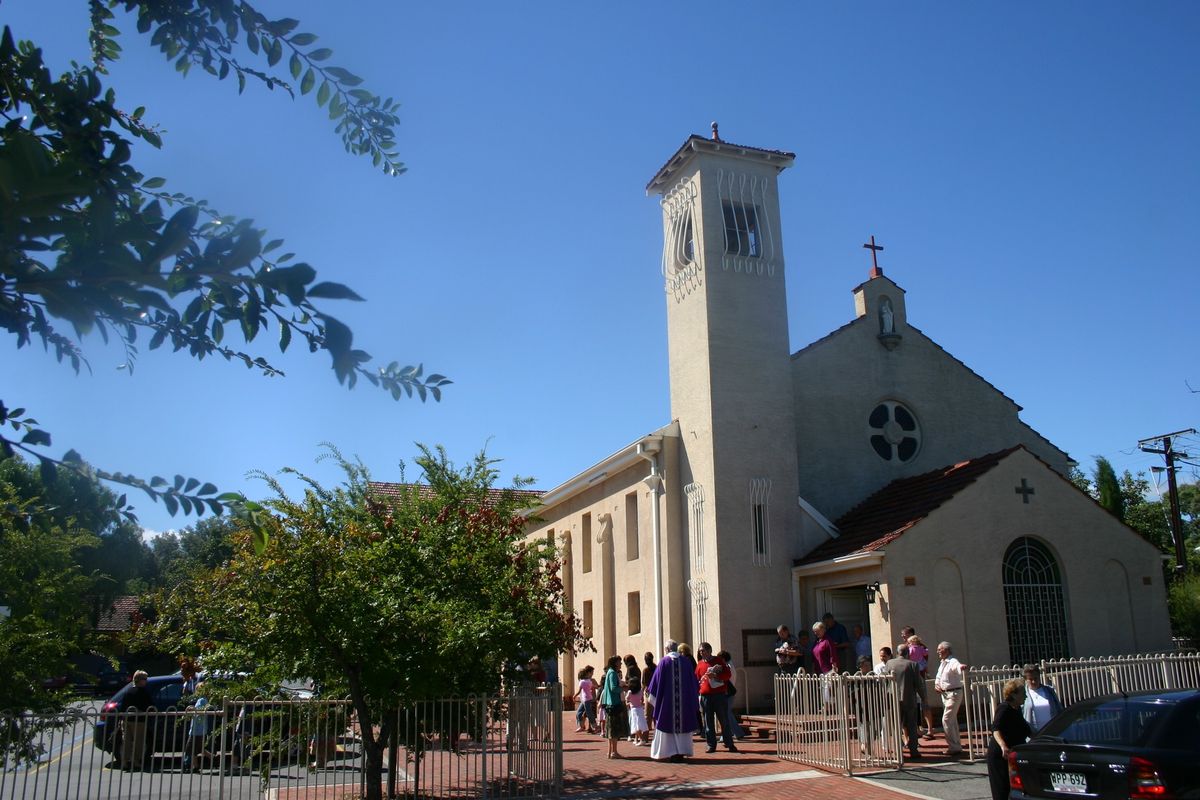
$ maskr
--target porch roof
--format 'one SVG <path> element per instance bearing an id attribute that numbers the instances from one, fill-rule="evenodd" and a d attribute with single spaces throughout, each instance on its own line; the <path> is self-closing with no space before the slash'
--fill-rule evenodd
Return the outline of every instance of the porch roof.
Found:
<path id="1" fill-rule="evenodd" d="M 795 561 L 796 566 L 826 561 L 881 549 L 918 523 L 1013 452 L 1025 447 L 1019 445 L 997 452 L 943 467 L 921 475 L 895 480 L 870 496 L 836 521 L 839 536 L 823 543 L 804 557 Z"/>

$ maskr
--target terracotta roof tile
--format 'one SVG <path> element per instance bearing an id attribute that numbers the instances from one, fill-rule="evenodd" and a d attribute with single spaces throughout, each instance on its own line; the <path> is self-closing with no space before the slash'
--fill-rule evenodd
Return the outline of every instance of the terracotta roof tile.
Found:
<path id="1" fill-rule="evenodd" d="M 139 610 L 138 596 L 119 596 L 113 600 L 111 604 L 100 613 L 94 629 L 99 632 L 123 632 L 132 629 L 132 615 Z"/>
<path id="2" fill-rule="evenodd" d="M 841 536 L 825 542 L 795 564 L 808 564 L 881 549 L 911 528 L 999 463 L 1002 459 L 1024 446 L 1018 445 L 1001 451 L 943 467 L 920 475 L 896 480 L 876 492 L 835 522 Z"/>

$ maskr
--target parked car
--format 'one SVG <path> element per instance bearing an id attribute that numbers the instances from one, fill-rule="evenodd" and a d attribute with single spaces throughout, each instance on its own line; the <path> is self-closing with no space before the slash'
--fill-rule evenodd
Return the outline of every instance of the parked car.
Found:
<path id="1" fill-rule="evenodd" d="M 118 709 L 122 701 L 135 687 L 127 682 L 101 708 L 93 733 L 93 744 L 96 748 L 115 754 L 120 752 L 121 734 L 118 723 Z M 178 675 L 148 677 L 147 688 L 151 695 L 154 712 L 176 711 L 183 694 L 183 677 Z M 177 724 L 178 718 L 173 714 L 168 714 L 157 720 L 148 751 L 178 751 L 182 747 L 186 726 Z"/>
<path id="2" fill-rule="evenodd" d="M 270 698 L 250 705 L 245 714 L 237 704 L 229 708 L 231 717 L 221 719 L 222 725 L 213 724 L 211 736 L 219 737 L 219 742 L 209 741 L 215 749 L 238 750 L 239 756 L 257 761 L 265 758 L 274 762 L 292 760 L 303 756 L 305 742 L 300 735 L 299 718 L 290 712 L 290 701 L 298 695 L 294 690 L 280 689 L 274 692 L 263 689 L 257 695 Z M 147 759 L 154 753 L 179 752 L 183 750 L 191 718 L 186 712 L 192 698 L 183 697 L 183 676 L 178 674 L 148 677 L 147 684 L 157 716 L 151 714 L 146 752 Z M 121 738 L 118 709 L 126 695 L 134 689 L 128 682 L 102 706 L 93 733 L 93 746 L 115 755 L 120 752 Z M 244 680 L 247 675 L 202 676 L 207 683 Z M 215 707 L 209 713 L 217 715 L 221 708 Z"/>
<path id="3" fill-rule="evenodd" d="M 1011 799 L 1076 797 L 1137 799 L 1148 798 L 1200 798 L 1200 690 L 1159 691 L 1105 696 L 1073 705 L 1050 721 L 1031 741 L 1011 749 L 1009 756 Z"/>
<path id="4" fill-rule="evenodd" d="M 101 696 L 111 696 L 131 682 L 132 673 L 127 666 L 121 664 L 116 667 L 105 664 L 95 677 L 94 688 L 94 694 Z"/>
<path id="5" fill-rule="evenodd" d="M 64 689 L 68 685 L 69 677 L 65 674 L 44 677 L 40 683 L 44 689 L 55 691 Z"/>

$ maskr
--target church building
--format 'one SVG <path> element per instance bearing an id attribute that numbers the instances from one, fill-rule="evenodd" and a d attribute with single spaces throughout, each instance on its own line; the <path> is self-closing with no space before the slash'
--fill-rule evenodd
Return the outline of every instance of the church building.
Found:
<path id="1" fill-rule="evenodd" d="M 1020 406 L 920 331 L 909 318 L 904 290 L 876 265 L 854 290 L 850 322 L 793 353 L 789 344 L 778 179 L 795 154 L 722 142 L 714 128 L 712 139 L 692 135 L 654 175 L 646 191 L 661 198 L 664 238 L 661 263 L 668 324 L 671 420 L 544 494 L 534 535 L 553 539 L 562 554 L 567 598 L 599 652 L 595 656 L 563 654 L 559 672 L 569 684 L 578 666 L 614 655 L 660 653 L 666 638 L 730 650 L 756 702 L 769 696 L 776 625 L 805 631 L 828 610 L 847 627 L 862 623 L 877 646 L 896 643 L 901 627 L 912 624 L 930 646 L 949 639 L 961 661 L 975 665 L 1014 663 L 1043 658 L 1155 651 L 1171 647 L 1161 553 L 1067 481 L 1071 457 L 1019 419 Z"/>

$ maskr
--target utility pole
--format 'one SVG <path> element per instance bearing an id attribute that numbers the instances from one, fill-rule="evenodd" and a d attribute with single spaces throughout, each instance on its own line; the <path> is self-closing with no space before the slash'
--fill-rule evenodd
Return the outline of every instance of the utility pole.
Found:
<path id="1" fill-rule="evenodd" d="M 1178 497 L 1175 461 L 1176 457 L 1189 458 L 1187 453 L 1180 454 L 1172 449 L 1172 438 L 1182 435 L 1195 434 L 1196 429 L 1187 429 L 1138 441 L 1138 448 L 1144 452 L 1163 455 L 1166 463 L 1171 528 L 1177 564 L 1176 569 L 1176 576 L 1181 577 L 1186 574 L 1187 563 L 1181 514 Z M 1160 448 L 1152 448 L 1152 444 L 1159 444 Z"/>

